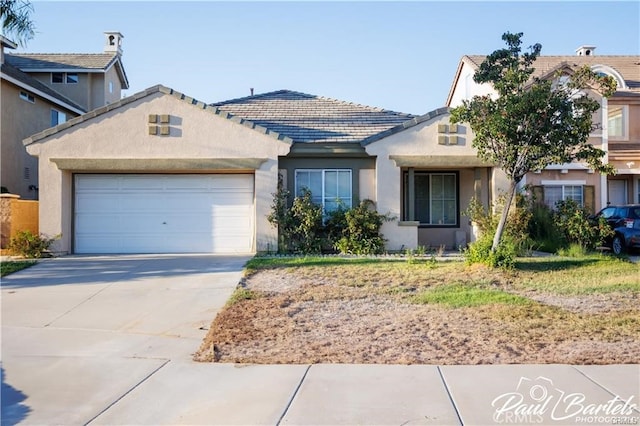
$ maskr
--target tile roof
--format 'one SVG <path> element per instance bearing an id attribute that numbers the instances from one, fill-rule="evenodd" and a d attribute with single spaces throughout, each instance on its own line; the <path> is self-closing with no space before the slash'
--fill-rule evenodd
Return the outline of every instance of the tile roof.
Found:
<path id="1" fill-rule="evenodd" d="M 7 76 L 12 78 L 27 86 L 32 90 L 39 91 L 60 102 L 74 108 L 80 112 L 87 112 L 84 108 L 63 95 L 52 89 L 48 86 L 13 66 L 7 63 L 3 63 L 1 66 L 1 72 Z"/>
<path id="2" fill-rule="evenodd" d="M 414 115 L 401 113 L 288 90 L 282 90 L 210 104 L 219 110 L 241 118 L 300 143 L 359 143 L 371 139 L 376 135 L 390 130 L 414 118 Z"/>
<path id="3" fill-rule="evenodd" d="M 539 56 L 533 65 L 535 68 L 534 76 L 541 76 L 553 70 L 563 63 L 572 67 L 603 65 L 612 68 L 620 74 L 628 87 L 628 91 L 633 92 L 640 92 L 640 56 L 592 55 L 588 56 L 568 55 L 566 56 Z M 466 55 L 462 58 L 468 62 L 477 69 L 487 56 L 483 55 Z"/>
<path id="4" fill-rule="evenodd" d="M 94 70 L 106 70 L 119 56 L 114 53 L 86 54 L 56 54 L 20 53 L 18 54 L 5 54 L 5 61 L 18 68 L 24 70 L 34 71 L 41 70 L 52 70 L 61 69 L 66 70 L 71 69 Z"/>

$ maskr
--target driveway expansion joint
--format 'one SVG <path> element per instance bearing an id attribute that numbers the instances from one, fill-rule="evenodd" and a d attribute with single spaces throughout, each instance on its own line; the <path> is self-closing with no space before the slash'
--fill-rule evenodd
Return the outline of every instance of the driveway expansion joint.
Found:
<path id="1" fill-rule="evenodd" d="M 172 360 L 167 360 L 164 362 L 150 373 L 144 377 L 137 383 L 133 385 L 130 389 L 125 392 L 119 397 L 107 406 L 96 415 L 85 423 L 85 425 L 89 425 L 97 419 L 103 414 L 116 404 L 123 399 L 142 384 L 148 380 L 152 376 L 169 363 Z"/>
<path id="2" fill-rule="evenodd" d="M 309 364 L 305 370 L 299 382 L 284 409 L 275 426 L 279 426 L 289 410 L 301 387 L 309 371 L 313 364 Z"/>

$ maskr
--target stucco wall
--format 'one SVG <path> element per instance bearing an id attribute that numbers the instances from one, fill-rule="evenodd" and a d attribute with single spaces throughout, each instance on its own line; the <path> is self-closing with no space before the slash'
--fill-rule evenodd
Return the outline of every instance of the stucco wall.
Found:
<path id="1" fill-rule="evenodd" d="M 382 232 L 387 240 L 387 250 L 401 250 L 421 245 L 438 246 L 443 244 L 450 248 L 456 247 L 456 231 L 463 231 L 467 242 L 470 238 L 469 220 L 460 214 L 460 227 L 440 228 L 419 228 L 417 222 L 402 222 L 402 168 L 412 167 L 418 170 L 443 171 L 458 171 L 460 180 L 459 205 L 461 213 L 467 206 L 470 200 L 476 193 L 485 200 L 499 189 L 504 187 L 504 181 L 488 178 L 487 167 L 477 159 L 476 152 L 471 145 L 473 134 L 467 125 L 457 125 L 457 133 L 443 133 L 438 125 L 449 125 L 449 113 L 441 113 L 417 125 L 366 146 L 367 153 L 377 157 L 375 177 L 377 207 L 379 212 L 391 214 L 396 219 L 383 225 Z M 455 145 L 440 145 L 438 137 L 443 135 L 457 135 L 459 142 Z"/>
<path id="2" fill-rule="evenodd" d="M 155 92 L 138 100 L 102 114 L 28 146 L 28 152 L 40 157 L 40 175 L 43 182 L 48 182 L 41 188 L 40 209 L 40 231 L 52 235 L 63 233 L 55 249 L 64 252 L 70 252 L 72 248 L 72 236 L 73 200 L 72 177 L 74 172 L 120 173 L 141 172 L 140 165 L 128 170 L 125 166 L 130 159 L 162 160 L 173 159 L 212 161 L 249 158 L 267 159 L 255 171 L 256 242 L 255 249 L 259 251 L 275 246 L 277 235 L 274 228 L 266 220 L 270 207 L 272 195 L 277 189 L 277 157 L 288 153 L 290 144 L 213 114 L 211 110 L 160 92 Z M 165 168 L 152 169 L 144 168 L 144 173 L 196 173 L 253 172 L 253 170 L 208 168 L 195 161 L 191 168 L 177 170 L 169 165 Z M 171 118 L 169 136 L 149 135 L 149 114 L 169 114 Z M 54 159 L 69 159 L 68 164 L 85 164 L 60 170 Z M 100 164 L 81 160 L 113 160 Z"/>
<path id="3" fill-rule="evenodd" d="M 0 177 L 1 184 L 12 193 L 20 195 L 24 199 L 38 199 L 38 192 L 28 187 L 39 187 L 38 170 L 38 163 L 36 159 L 28 154 L 22 142 L 24 138 L 50 127 L 52 103 L 12 84 L 3 79 L 0 88 L 2 94 L 0 104 L 1 123 L 0 130 L 1 134 Z M 34 95 L 35 102 L 31 103 L 19 98 L 21 90 Z M 56 106 L 56 109 L 66 112 L 69 117 L 77 115 Z M 25 178 L 25 168 L 29 168 L 29 177 Z"/>

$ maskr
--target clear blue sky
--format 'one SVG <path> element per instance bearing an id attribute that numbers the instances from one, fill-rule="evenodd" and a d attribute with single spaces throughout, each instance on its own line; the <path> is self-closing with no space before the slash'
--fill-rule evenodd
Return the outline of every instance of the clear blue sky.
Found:
<path id="1" fill-rule="evenodd" d="M 422 114 L 444 105 L 459 60 L 463 54 L 487 54 L 504 46 L 500 36 L 506 31 L 523 32 L 525 46 L 541 42 L 544 55 L 573 55 L 577 47 L 584 44 L 597 45 L 596 55 L 640 55 L 640 1 L 578 2 L 459 2 L 257 2 L 154 2 L 32 1 L 37 35 L 19 52 L 48 53 L 100 53 L 103 47 L 103 31 L 120 31 L 123 35 L 123 61 L 131 86 L 126 96 L 160 83 L 207 103 L 246 96 L 252 86 L 257 93 L 288 89 L 407 113 Z"/>

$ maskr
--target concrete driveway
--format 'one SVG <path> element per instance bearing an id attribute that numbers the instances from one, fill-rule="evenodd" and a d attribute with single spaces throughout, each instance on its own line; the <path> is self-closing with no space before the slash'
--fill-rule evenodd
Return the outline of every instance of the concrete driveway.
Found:
<path id="1" fill-rule="evenodd" d="M 2 279 L 2 424 L 67 425 L 359 425 L 482 425 L 512 423 L 551 424 L 639 424 L 640 365 L 489 365 L 477 366 L 316 364 L 312 365 L 245 365 L 198 363 L 191 361 L 210 323 L 238 283 L 246 257 L 192 256 L 161 256 L 69 257 L 46 261 Z M 513 396 L 521 396 L 522 404 L 511 404 Z M 606 410 L 606 415 L 593 416 L 594 409 Z M 539 396 L 549 394 L 543 402 Z M 570 399 L 557 399 L 566 394 Z"/>
<path id="2" fill-rule="evenodd" d="M 192 355 L 198 348 L 212 320 L 236 287 L 249 256 L 170 255 L 133 255 L 123 256 L 67 257 L 42 261 L 37 265 L 2 279 L 2 425 L 20 422 L 31 424 L 86 424 L 94 419 L 129 392 L 171 362 L 191 362 Z"/>

